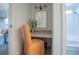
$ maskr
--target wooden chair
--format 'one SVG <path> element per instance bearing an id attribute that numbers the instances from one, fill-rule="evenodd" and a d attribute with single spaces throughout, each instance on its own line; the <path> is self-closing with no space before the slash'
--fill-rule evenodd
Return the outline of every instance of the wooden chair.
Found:
<path id="1" fill-rule="evenodd" d="M 27 25 L 29 24 L 25 24 L 24 26 L 23 24 L 23 35 L 24 47 L 24 54 L 29 55 L 44 55 L 44 41 L 43 41 L 39 39 L 31 39 L 31 35 L 29 26 Z"/>

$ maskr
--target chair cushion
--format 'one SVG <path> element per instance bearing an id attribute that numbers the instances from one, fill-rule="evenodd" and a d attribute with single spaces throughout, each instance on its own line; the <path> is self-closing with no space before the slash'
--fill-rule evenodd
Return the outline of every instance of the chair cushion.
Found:
<path id="1" fill-rule="evenodd" d="M 44 41 L 40 39 L 32 39 L 32 42 L 35 43 L 44 44 Z"/>
<path id="2" fill-rule="evenodd" d="M 40 55 L 43 54 L 44 54 L 44 41 L 43 41 L 39 39 L 34 39 L 32 40 L 32 44 L 29 48 L 29 50 L 28 54 L 33 55 L 39 55 L 40 53 Z"/>

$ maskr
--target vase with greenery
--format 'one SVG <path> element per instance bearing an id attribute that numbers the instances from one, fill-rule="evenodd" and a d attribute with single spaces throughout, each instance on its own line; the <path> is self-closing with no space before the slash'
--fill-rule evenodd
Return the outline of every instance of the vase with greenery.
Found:
<path id="1" fill-rule="evenodd" d="M 30 19 L 28 22 L 28 23 L 32 32 L 33 31 L 37 28 L 37 20 L 33 19 Z"/>

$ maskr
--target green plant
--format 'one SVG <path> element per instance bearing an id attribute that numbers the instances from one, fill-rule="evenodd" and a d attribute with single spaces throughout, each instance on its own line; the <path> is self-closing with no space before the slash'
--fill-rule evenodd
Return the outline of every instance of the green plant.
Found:
<path id="1" fill-rule="evenodd" d="M 30 19 L 28 22 L 29 25 L 31 30 L 36 29 L 37 25 L 37 20 L 33 19 Z"/>

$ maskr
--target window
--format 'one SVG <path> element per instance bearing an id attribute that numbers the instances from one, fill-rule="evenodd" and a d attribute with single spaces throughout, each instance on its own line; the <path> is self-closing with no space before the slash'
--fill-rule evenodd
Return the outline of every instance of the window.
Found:
<path id="1" fill-rule="evenodd" d="M 5 18 L 5 24 L 8 24 L 8 18 Z"/>

